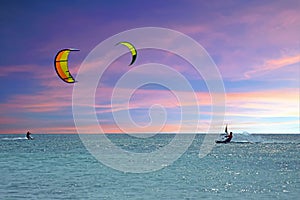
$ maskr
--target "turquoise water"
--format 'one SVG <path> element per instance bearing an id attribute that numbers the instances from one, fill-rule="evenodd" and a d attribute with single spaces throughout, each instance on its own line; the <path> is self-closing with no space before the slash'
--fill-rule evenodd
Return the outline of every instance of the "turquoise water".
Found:
<path id="1" fill-rule="evenodd" d="M 114 170 L 100 163 L 86 150 L 78 135 L 33 135 L 36 140 L 25 140 L 23 135 L 0 135 L 0 199 L 128 199 L 132 200 L 143 199 L 172 199 L 176 200 L 189 199 L 298 199 L 300 194 L 300 135 L 252 135 L 243 133 L 235 135 L 232 143 L 216 145 L 206 157 L 199 159 L 198 154 L 204 135 L 197 135 L 194 141 L 186 153 L 171 165 L 155 172 L 140 174 L 126 173 Z M 175 135 L 165 135 L 144 139 L 138 139 L 125 135 L 110 135 L 109 139 L 117 145 L 130 151 L 141 152 L 149 152 L 169 143 Z"/>

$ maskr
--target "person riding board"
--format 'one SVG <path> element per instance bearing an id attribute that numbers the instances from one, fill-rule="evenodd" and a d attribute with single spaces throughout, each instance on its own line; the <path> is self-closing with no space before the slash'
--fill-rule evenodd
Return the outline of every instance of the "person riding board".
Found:
<path id="1" fill-rule="evenodd" d="M 225 138 L 224 143 L 226 143 L 230 142 L 233 136 L 232 134 L 234 134 L 232 132 L 228 133 L 227 126 L 226 124 L 225 133 L 228 135 L 225 136 L 226 140 Z"/>
<path id="2" fill-rule="evenodd" d="M 30 135 L 32 134 L 28 131 L 26 134 L 26 138 L 29 140 L 33 140 L 33 139 Z"/>
<path id="3" fill-rule="evenodd" d="M 223 142 L 227 142 L 226 143 L 231 141 L 231 140 L 233 136 L 231 131 L 230 133 L 225 136 L 226 138 L 227 139 Z"/>
<path id="4" fill-rule="evenodd" d="M 221 134 L 222 138 L 219 138 L 221 139 L 214 141 L 217 143 L 229 143 L 233 137 L 233 133 L 232 132 L 228 133 L 227 126 L 226 124 L 225 130 L 225 134 Z"/>

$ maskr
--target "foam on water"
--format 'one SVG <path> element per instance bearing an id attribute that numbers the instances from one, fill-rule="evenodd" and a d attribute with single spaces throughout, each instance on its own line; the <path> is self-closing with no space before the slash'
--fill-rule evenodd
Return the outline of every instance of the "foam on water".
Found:
<path id="1" fill-rule="evenodd" d="M 10 141 L 19 140 L 27 140 L 27 138 L 25 137 L 4 137 L 6 138 L 1 138 L 1 140 L 6 140 Z"/>

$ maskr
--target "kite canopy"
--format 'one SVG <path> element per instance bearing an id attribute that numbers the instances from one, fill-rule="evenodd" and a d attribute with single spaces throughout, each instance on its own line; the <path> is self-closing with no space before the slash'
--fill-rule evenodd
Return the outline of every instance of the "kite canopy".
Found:
<path id="1" fill-rule="evenodd" d="M 59 51 L 55 57 L 55 59 L 54 63 L 55 69 L 58 75 L 64 82 L 69 83 L 73 83 L 76 81 L 70 73 L 68 67 L 68 57 L 70 52 L 73 51 L 80 51 L 77 49 L 64 49 L 60 51 Z"/>
<path id="2" fill-rule="evenodd" d="M 123 41 L 125 42 L 120 42 L 117 44 L 121 44 L 127 47 L 130 51 L 132 55 L 132 60 L 130 64 L 129 65 L 129 66 L 133 64 L 135 62 L 137 55 L 137 53 L 136 49 L 131 43 L 127 42 Z"/>

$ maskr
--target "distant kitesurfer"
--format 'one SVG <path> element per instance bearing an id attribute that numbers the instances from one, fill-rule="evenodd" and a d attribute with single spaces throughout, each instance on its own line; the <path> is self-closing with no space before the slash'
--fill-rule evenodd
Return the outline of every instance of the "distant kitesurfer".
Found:
<path id="1" fill-rule="evenodd" d="M 26 138 L 29 140 L 33 140 L 33 139 L 30 135 L 32 134 L 28 131 L 26 134 Z"/>
<path id="2" fill-rule="evenodd" d="M 223 133 L 222 136 L 223 138 L 219 140 L 214 141 L 217 143 L 229 143 L 231 140 L 233 136 L 233 133 L 232 132 L 228 133 L 227 126 L 226 124 L 225 131 L 226 134 L 224 135 Z"/>
<path id="3" fill-rule="evenodd" d="M 230 142 L 233 136 L 232 134 L 234 133 L 231 132 L 225 136 L 227 138 L 223 141 L 226 143 Z"/>

